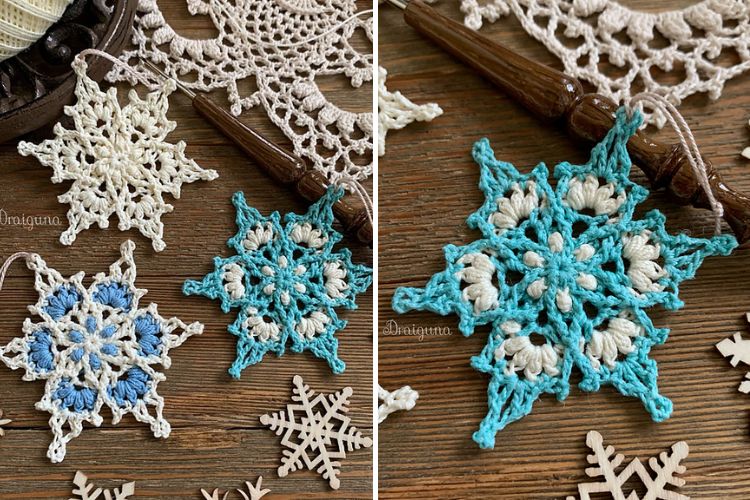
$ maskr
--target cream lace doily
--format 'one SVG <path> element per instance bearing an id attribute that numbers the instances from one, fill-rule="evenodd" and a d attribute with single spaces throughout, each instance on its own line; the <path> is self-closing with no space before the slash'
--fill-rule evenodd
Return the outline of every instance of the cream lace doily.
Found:
<path id="1" fill-rule="evenodd" d="M 461 0 L 461 9 L 465 16 L 464 23 L 477 31 L 485 21 L 492 22 L 513 12 L 528 33 L 542 43 L 563 62 L 566 73 L 594 84 L 599 92 L 621 104 L 641 89 L 662 95 L 676 105 L 692 94 L 706 92 L 712 100 L 720 97 L 725 82 L 750 68 L 750 2 L 739 0 L 706 0 L 683 9 L 653 13 L 642 12 L 629 8 L 614 0 Z M 660 128 L 667 122 L 662 113 L 657 112 L 647 119 Z"/>
<path id="2" fill-rule="evenodd" d="M 353 45 L 353 37 L 359 28 L 371 42 L 373 38 L 373 18 L 352 17 L 358 9 L 354 0 L 186 0 L 191 15 L 208 15 L 219 34 L 214 38 L 192 39 L 181 35 L 166 21 L 155 0 L 140 0 L 132 39 L 137 48 L 123 53 L 121 58 L 133 66 L 140 58 L 146 58 L 163 67 L 166 72 L 193 90 L 206 92 L 221 88 L 226 90 L 232 113 L 238 115 L 261 104 L 268 116 L 293 143 L 296 154 L 307 159 L 309 164 L 326 175 L 331 182 L 364 180 L 372 174 L 373 117 L 371 112 L 350 112 L 329 101 L 317 85 L 316 77 L 343 74 L 355 88 L 373 79 L 372 53 L 362 54 Z M 128 80 L 132 77 L 121 68 L 116 68 L 108 76 L 109 81 Z M 254 78 L 257 90 L 244 95 L 239 85 L 242 80 Z"/>

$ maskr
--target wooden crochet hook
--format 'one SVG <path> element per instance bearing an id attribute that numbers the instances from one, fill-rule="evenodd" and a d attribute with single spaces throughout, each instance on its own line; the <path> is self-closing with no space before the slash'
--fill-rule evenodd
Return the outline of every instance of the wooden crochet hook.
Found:
<path id="1" fill-rule="evenodd" d="M 403 10 L 405 21 L 416 30 L 474 69 L 533 113 L 546 120 L 562 121 L 572 136 L 594 142 L 600 141 L 613 126 L 617 104 L 607 97 L 593 93 L 584 93 L 581 82 L 549 67 L 526 58 L 441 14 L 421 0 L 386 0 L 391 4 Z M 638 166 L 644 171 L 654 188 L 665 188 L 681 204 L 688 204 L 700 208 L 710 208 L 705 193 L 696 179 L 680 144 L 668 144 L 654 140 L 642 132 L 637 132 L 628 143 L 628 150 Z M 750 239 L 750 198 L 726 185 L 717 170 L 704 158 L 707 167 L 709 182 L 716 198 L 724 206 L 724 218 L 741 244 Z"/>
<path id="2" fill-rule="evenodd" d="M 239 147 L 276 181 L 291 188 L 306 200 L 313 202 L 318 200 L 327 192 L 329 185 L 325 176 L 316 170 L 308 169 L 302 159 L 288 152 L 272 141 L 245 124 L 225 110 L 211 101 L 206 94 L 195 93 L 175 80 L 177 87 L 191 99 L 193 108 Z M 344 227 L 347 232 L 355 235 L 359 241 L 372 246 L 373 228 L 363 204 L 356 196 L 348 194 L 333 205 L 334 214 Z M 171 78 L 149 61 L 143 61 L 151 70 L 165 79 Z"/>

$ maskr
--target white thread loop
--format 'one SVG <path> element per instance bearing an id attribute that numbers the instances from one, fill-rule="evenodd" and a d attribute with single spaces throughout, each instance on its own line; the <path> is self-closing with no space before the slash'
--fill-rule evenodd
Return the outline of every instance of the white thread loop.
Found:
<path id="1" fill-rule="evenodd" d="M 133 67 L 110 54 L 100 50 L 91 48 L 89 49 L 85 49 L 76 55 L 75 59 L 82 61 L 88 56 L 95 56 L 104 58 L 123 69 L 141 83 L 147 87 L 150 91 L 154 91 L 158 86 L 143 73 L 137 70 Z M 155 77 L 159 77 L 154 72 L 150 71 L 148 72 Z"/>
<path id="2" fill-rule="evenodd" d="M 2 290 L 6 275 L 9 268 L 12 263 L 16 260 L 20 258 L 24 258 L 28 261 L 33 254 L 26 252 L 17 252 L 6 259 L 6 260 L 0 268 L 0 290 Z"/>
<path id="3" fill-rule="evenodd" d="M 675 130 L 693 171 L 695 177 L 705 193 L 715 218 L 715 234 L 721 234 L 721 222 L 724 212 L 723 205 L 717 200 L 709 182 L 707 168 L 689 126 L 684 118 L 673 104 L 661 95 L 648 92 L 642 92 L 633 97 L 629 104 L 631 111 L 641 104 L 641 110 L 644 102 L 655 109 L 660 109 L 664 114 L 671 127 Z"/>
<path id="4" fill-rule="evenodd" d="M 366 189 L 362 185 L 362 184 L 352 178 L 339 177 L 334 183 L 337 187 L 345 188 L 343 189 L 350 191 L 358 197 L 362 202 L 364 206 L 369 223 L 374 227 L 373 204 L 372 199 Z"/>

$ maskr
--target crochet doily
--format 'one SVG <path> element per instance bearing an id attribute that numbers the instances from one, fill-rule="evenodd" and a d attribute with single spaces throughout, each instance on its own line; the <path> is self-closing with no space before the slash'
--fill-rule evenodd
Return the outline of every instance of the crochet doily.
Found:
<path id="1" fill-rule="evenodd" d="M 553 180 L 543 162 L 527 174 L 520 174 L 512 164 L 496 160 L 487 138 L 475 143 L 473 154 L 481 169 L 480 187 L 487 198 L 482 207 L 468 218 L 468 225 L 481 231 L 482 238 L 465 246 L 445 246 L 446 269 L 432 277 L 425 288 L 398 288 L 392 305 L 399 314 L 411 309 L 458 315 L 463 335 L 471 335 L 477 325 L 492 325 L 492 331 L 482 352 L 471 360 L 474 368 L 491 376 L 488 391 L 489 411 L 473 438 L 482 448 L 494 447 L 496 432 L 531 412 L 532 404 L 544 393 L 555 394 L 560 401 L 568 395 L 572 368 L 582 373 L 581 390 L 596 391 L 603 384 L 611 384 L 625 396 L 638 397 L 657 422 L 670 416 L 673 404 L 658 393 L 656 363 L 648 357 L 651 347 L 665 342 L 669 330 L 655 328 L 646 312 L 656 304 L 673 311 L 683 305 L 678 296 L 678 284 L 692 277 L 706 256 L 730 253 L 737 243 L 733 236 L 724 235 L 706 239 L 667 234 L 664 215 L 655 210 L 635 219 L 634 210 L 648 196 L 648 190 L 629 180 L 631 162 L 625 145 L 643 119 L 636 111 L 630 120 L 622 107 L 618 112 L 615 124 L 603 141 L 593 149 L 589 162 L 581 167 L 564 162 L 555 167 Z"/>
<path id="2" fill-rule="evenodd" d="M 385 153 L 385 142 L 388 131 L 400 129 L 415 121 L 430 121 L 444 112 L 437 104 L 432 103 L 417 105 L 404 96 L 399 91 L 391 92 L 386 87 L 387 72 L 383 67 L 379 67 L 378 80 L 378 124 L 379 128 L 378 141 L 378 155 L 382 157 Z"/>
<path id="3" fill-rule="evenodd" d="M 128 241 L 121 246 L 121 258 L 111 266 L 108 274 L 98 273 L 88 288 L 83 286 L 84 271 L 66 279 L 51 267 L 37 254 L 31 254 L 26 264 L 35 274 L 35 286 L 40 300 L 28 310 L 41 321 L 27 318 L 23 325 L 23 337 L 16 338 L 0 350 L 0 360 L 12 369 L 24 369 L 24 381 L 46 380 L 44 395 L 36 405 L 37 410 L 51 413 L 50 424 L 54 437 L 47 454 L 55 464 L 64 459 L 68 442 L 80 435 L 86 422 L 98 427 L 102 424 L 101 410 L 105 406 L 111 410 L 113 426 L 127 414 L 132 414 L 137 421 L 149 424 L 155 437 L 167 438 L 170 433 L 170 426 L 163 416 L 164 400 L 157 392 L 157 385 L 167 377 L 159 370 L 170 368 L 169 350 L 180 346 L 188 337 L 202 333 L 203 325 L 197 322 L 187 325 L 177 318 L 165 319 L 159 315 L 154 302 L 143 308 L 138 302 L 148 291 L 135 287 L 136 269 L 133 258 L 134 242 Z"/>
<path id="4" fill-rule="evenodd" d="M 237 320 L 227 328 L 237 339 L 237 356 L 228 373 L 238 379 L 244 369 L 261 361 L 264 355 L 270 351 L 282 356 L 291 340 L 291 350 L 297 353 L 309 350 L 317 357 L 326 360 L 334 373 L 344 372 L 345 364 L 337 355 L 338 342 L 334 334 L 346 326 L 346 321 L 338 318 L 335 308 L 356 309 L 355 297 L 369 287 L 372 281 L 372 270 L 366 266 L 352 264 L 350 249 L 332 250 L 342 237 L 332 226 L 333 220 L 332 206 L 343 195 L 343 190 L 331 189 L 303 215 L 287 213 L 282 222 L 278 211 L 266 217 L 247 205 L 243 194 L 239 192 L 232 197 L 237 213 L 238 233 L 227 243 L 236 254 L 228 258 L 214 257 L 214 270 L 200 281 L 188 280 L 182 288 L 186 295 L 201 295 L 221 301 L 222 310 L 226 313 L 233 309 L 239 309 Z"/>
<path id="5" fill-rule="evenodd" d="M 160 90 L 148 94 L 145 99 L 140 99 L 134 89 L 128 94 L 129 104 L 120 108 L 115 87 L 103 92 L 97 83 L 86 76 L 87 64 L 81 59 L 75 59 L 72 65 L 77 77 L 75 105 L 65 107 L 65 114 L 72 118 L 75 128 L 69 131 L 58 122 L 54 128 L 55 138 L 46 140 L 37 145 L 23 141 L 18 144 L 18 152 L 24 156 L 33 155 L 44 165 L 53 168 L 52 183 L 72 181 L 71 189 L 57 199 L 71 206 L 68 213 L 69 228 L 62 233 L 59 241 L 68 246 L 75 241 L 77 234 L 95 224 L 107 229 L 111 215 L 117 214 L 120 231 L 136 228 L 151 241 L 156 252 L 164 249 L 162 215 L 173 210 L 173 206 L 164 200 L 164 194 L 180 198 L 182 184 L 218 178 L 216 171 L 203 169 L 185 155 L 186 144 L 182 141 L 175 144 L 166 142 L 166 136 L 175 129 L 176 123 L 167 119 L 168 97 L 176 88 L 173 80 L 165 81 Z"/>
<path id="6" fill-rule="evenodd" d="M 278 472 L 279 477 L 285 477 L 289 474 L 305 467 L 309 470 L 316 471 L 328 480 L 331 488 L 338 489 L 340 485 L 339 475 L 341 463 L 347 452 L 372 446 L 372 438 L 363 436 L 355 426 L 351 425 L 351 418 L 347 416 L 349 400 L 353 393 L 352 388 L 347 387 L 333 394 L 317 394 L 304 383 L 302 377 L 296 375 L 293 380 L 294 386 L 292 399 L 294 403 L 287 404 L 286 410 L 261 416 L 260 422 L 278 435 L 283 435 L 281 443 L 285 448 Z"/>
<path id="7" fill-rule="evenodd" d="M 511 13 L 518 19 L 526 31 L 563 62 L 566 74 L 588 81 L 597 87 L 597 91 L 620 103 L 625 103 L 641 89 L 662 95 L 676 105 L 692 94 L 705 91 L 711 99 L 718 99 L 726 82 L 750 68 L 750 4 L 743 0 L 706 0 L 683 9 L 654 13 L 642 12 L 629 8 L 614 0 L 461 0 L 461 9 L 465 16 L 464 23 L 474 30 L 480 29 L 484 20 L 492 22 Z M 647 120 L 661 128 L 666 122 L 665 116 L 658 110 Z"/>
<path id="8" fill-rule="evenodd" d="M 191 39 L 178 34 L 165 19 L 155 0 L 140 0 L 135 20 L 133 42 L 138 48 L 123 53 L 121 58 L 130 64 L 139 65 L 138 58 L 147 58 L 163 67 L 165 72 L 191 89 L 205 92 L 220 88 L 225 88 L 233 115 L 262 104 L 268 116 L 293 143 L 296 154 L 309 160 L 311 165 L 326 175 L 331 182 L 364 180 L 372 174 L 373 117 L 371 112 L 350 112 L 331 102 L 318 87 L 315 78 L 333 75 L 344 75 L 355 88 L 373 79 L 372 54 L 359 53 L 352 44 L 352 38 L 359 29 L 373 41 L 373 19 L 349 18 L 358 11 L 354 0 L 186 0 L 190 14 L 209 16 L 219 34 L 213 39 Z M 111 81 L 132 78 L 121 68 L 115 67 L 108 77 Z M 244 96 L 241 90 L 241 81 L 253 79 L 258 89 Z"/>

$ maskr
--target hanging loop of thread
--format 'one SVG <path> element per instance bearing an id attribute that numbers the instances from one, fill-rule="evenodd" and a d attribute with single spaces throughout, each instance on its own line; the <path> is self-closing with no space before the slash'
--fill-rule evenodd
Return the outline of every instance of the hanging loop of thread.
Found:
<path id="1" fill-rule="evenodd" d="M 133 67 L 108 53 L 97 49 L 93 49 L 85 49 L 76 55 L 76 59 L 83 61 L 88 56 L 96 56 L 104 58 L 123 69 L 138 81 L 146 86 L 150 91 L 154 91 L 158 86 L 142 72 L 138 71 Z M 157 75 L 150 71 L 149 72 L 150 75 L 157 79 Z"/>
<path id="2" fill-rule="evenodd" d="M 364 206 L 369 224 L 374 227 L 374 212 L 372 199 L 366 189 L 357 181 L 351 178 L 347 178 L 340 176 L 332 183 L 336 186 L 352 192 L 354 194 L 361 200 Z"/>
<path id="3" fill-rule="evenodd" d="M 0 291 L 2 289 L 8 269 L 13 262 L 18 259 L 21 258 L 28 260 L 33 254 L 26 252 L 18 252 L 8 257 L 0 268 Z"/>
<path id="4" fill-rule="evenodd" d="M 670 124 L 677 134 L 682 147 L 692 168 L 695 178 L 705 193 L 715 218 L 715 234 L 721 234 L 721 222 L 724 212 L 723 205 L 717 200 L 709 181 L 707 168 L 694 137 L 687 122 L 674 105 L 661 95 L 644 91 L 632 97 L 629 103 L 629 112 L 635 110 L 639 104 L 647 104 L 654 108 L 662 111 Z"/>

